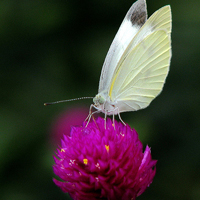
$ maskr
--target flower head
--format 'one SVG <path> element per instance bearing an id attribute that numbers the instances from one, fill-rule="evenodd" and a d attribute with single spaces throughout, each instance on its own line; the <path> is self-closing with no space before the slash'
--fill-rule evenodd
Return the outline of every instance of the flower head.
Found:
<path id="1" fill-rule="evenodd" d="M 112 121 L 108 118 L 106 122 L 106 129 L 104 125 L 105 121 L 101 118 L 99 118 L 95 121 L 91 121 L 86 127 L 86 123 L 79 127 L 72 127 L 69 137 L 65 135 L 62 141 L 61 149 L 58 150 L 57 157 L 55 157 L 54 173 L 63 181 L 54 180 L 55 184 L 61 188 L 64 192 L 68 192 L 73 199 L 80 200 L 87 200 L 104 199 L 113 200 L 117 199 L 126 200 L 133 200 L 138 196 L 142 194 L 151 183 L 155 175 L 156 169 L 155 171 L 156 160 L 152 160 L 151 155 L 150 148 L 147 146 L 144 152 L 142 144 L 138 138 L 138 134 L 127 125 L 126 126 L 119 122 L 115 121 L 115 127 L 113 126 Z"/>
<path id="2" fill-rule="evenodd" d="M 71 127 L 74 126 L 81 125 L 83 121 L 84 121 L 88 114 L 88 108 L 82 106 L 74 107 L 72 107 L 59 114 L 54 120 L 51 127 L 50 128 L 50 136 L 51 144 L 56 145 L 56 146 L 60 145 L 60 138 L 64 135 L 69 135 L 70 133 Z"/>

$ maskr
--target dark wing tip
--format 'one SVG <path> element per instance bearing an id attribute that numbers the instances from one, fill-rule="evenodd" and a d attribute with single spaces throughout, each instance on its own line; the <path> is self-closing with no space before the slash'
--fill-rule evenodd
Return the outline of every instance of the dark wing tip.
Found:
<path id="1" fill-rule="evenodd" d="M 146 21 L 147 20 L 147 16 L 146 1 L 144 0 L 139 0 L 137 1 L 132 5 L 127 14 L 130 21 L 131 21 L 132 25 L 137 25 L 141 27 Z"/>

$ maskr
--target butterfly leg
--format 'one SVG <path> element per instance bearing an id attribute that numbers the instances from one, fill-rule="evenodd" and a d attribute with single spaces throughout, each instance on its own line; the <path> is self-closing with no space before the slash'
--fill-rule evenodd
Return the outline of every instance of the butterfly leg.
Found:
<path id="1" fill-rule="evenodd" d="M 115 118 L 114 116 L 115 116 L 113 112 L 113 126 L 115 131 L 115 120 L 114 122 Z"/>
<path id="2" fill-rule="evenodd" d="M 89 113 L 86 119 L 85 120 L 86 122 L 89 118 L 89 122 L 91 117 L 92 112 L 93 111 L 91 111 L 94 106 L 92 103 L 90 106 Z"/>
<path id="3" fill-rule="evenodd" d="M 106 130 L 106 124 L 107 112 L 105 112 L 104 121 L 104 127 Z"/>
<path id="4" fill-rule="evenodd" d="M 92 108 L 96 108 L 95 109 L 97 108 L 92 104 L 91 104 L 89 112 L 89 114 L 85 120 L 86 121 L 88 121 L 86 125 L 86 127 L 87 127 L 91 119 L 91 117 L 93 117 L 93 113 L 94 114 L 98 112 L 100 111 L 98 110 L 97 110 L 93 112 L 92 113 Z M 94 119 L 95 118 L 93 118 L 93 119 Z"/>
<path id="5" fill-rule="evenodd" d="M 126 126 L 126 124 L 122 119 L 119 112 L 118 111 L 118 116 L 121 122 Z"/>
<path id="6" fill-rule="evenodd" d="M 119 108 L 117 107 L 114 109 L 119 111 L 117 112 L 118 114 L 118 116 L 121 122 L 126 126 L 126 124 L 122 119 L 120 115 Z M 113 119 L 113 121 L 114 121 L 114 120 Z"/>

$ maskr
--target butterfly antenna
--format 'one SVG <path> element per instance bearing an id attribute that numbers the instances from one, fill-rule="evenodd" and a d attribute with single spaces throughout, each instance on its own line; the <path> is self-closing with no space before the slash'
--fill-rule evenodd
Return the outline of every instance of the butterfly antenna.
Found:
<path id="1" fill-rule="evenodd" d="M 45 106 L 50 105 L 56 104 L 59 103 L 67 102 L 72 101 L 86 99 L 90 99 L 94 97 L 80 97 L 82 98 L 77 98 L 65 100 L 58 101 L 52 102 L 44 103 Z"/>

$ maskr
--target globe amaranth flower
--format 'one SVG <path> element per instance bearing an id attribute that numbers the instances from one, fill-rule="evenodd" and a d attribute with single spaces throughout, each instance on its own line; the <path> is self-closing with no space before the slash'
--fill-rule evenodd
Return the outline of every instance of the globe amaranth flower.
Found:
<path id="1" fill-rule="evenodd" d="M 65 135 L 62 141 L 61 149 L 58 150 L 57 157 L 54 157 L 55 161 L 55 165 L 53 166 L 54 172 L 62 181 L 54 179 L 55 184 L 61 188 L 63 192 L 68 192 L 74 200 L 93 200 L 97 199 L 120 200 L 134 200 L 138 196 L 142 194 L 151 183 L 155 175 L 156 170 L 155 167 L 157 160 L 152 160 L 151 155 L 150 148 L 147 146 L 144 152 L 142 143 L 138 138 L 138 134 L 127 125 L 125 126 L 120 122 L 114 121 L 115 126 L 113 126 L 112 120 L 108 118 L 106 122 L 106 129 L 104 125 L 105 123 L 104 118 L 99 118 L 96 120 L 90 122 L 86 127 L 86 123 L 84 121 L 83 126 L 77 127 L 72 127 L 69 137 Z"/>
<path id="2" fill-rule="evenodd" d="M 50 128 L 50 141 L 53 146 L 57 146 L 60 145 L 60 139 L 65 133 L 65 135 L 69 135 L 70 133 L 71 127 L 76 125 L 81 125 L 82 123 L 85 119 L 88 114 L 88 108 L 80 105 L 79 106 L 73 107 L 67 109 L 63 112 L 61 113 L 54 119 L 53 120 L 52 126 Z"/>

